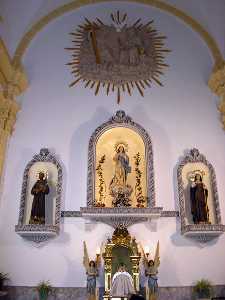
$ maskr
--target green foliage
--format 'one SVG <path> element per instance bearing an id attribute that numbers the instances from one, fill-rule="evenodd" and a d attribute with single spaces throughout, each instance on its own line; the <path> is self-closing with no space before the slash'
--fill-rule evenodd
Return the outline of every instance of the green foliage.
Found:
<path id="1" fill-rule="evenodd" d="M 37 289 L 38 290 L 40 297 L 40 299 L 47 299 L 48 294 L 52 291 L 52 287 L 49 281 L 42 281 L 38 284 Z"/>
<path id="2" fill-rule="evenodd" d="M 211 281 L 209 281 L 205 279 L 200 279 L 202 280 L 198 280 L 195 284 L 193 289 L 195 294 L 200 298 L 210 298 L 210 297 L 212 294 L 212 286 L 210 282 Z"/>
<path id="3" fill-rule="evenodd" d="M 10 279 L 9 278 L 9 277 L 7 273 L 0 272 L 0 292 L 2 290 L 4 282 Z"/>
<path id="4" fill-rule="evenodd" d="M 8 274 L 6 273 L 4 273 L 0 272 L 0 281 L 4 281 L 9 280 Z"/>

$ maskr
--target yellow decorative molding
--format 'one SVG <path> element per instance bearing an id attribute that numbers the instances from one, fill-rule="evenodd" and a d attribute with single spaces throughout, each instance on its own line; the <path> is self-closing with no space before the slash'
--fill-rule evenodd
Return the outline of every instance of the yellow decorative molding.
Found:
<path id="1" fill-rule="evenodd" d="M 208 85 L 212 91 L 213 92 L 221 98 L 220 102 L 218 106 L 218 110 L 220 111 L 221 115 L 221 119 L 223 126 L 224 130 L 225 128 L 225 62 L 224 60 L 221 64 L 220 69 L 218 65 L 218 69 L 214 70 L 210 77 L 208 84 Z"/>
<path id="2" fill-rule="evenodd" d="M 208 85 L 210 88 L 216 95 L 221 96 L 225 95 L 225 63 L 224 61 L 218 69 L 213 71 L 211 75 L 209 80 Z"/>
<path id="3" fill-rule="evenodd" d="M 25 91 L 28 85 L 28 81 L 25 73 L 20 63 L 17 64 L 17 66 L 14 66 L 12 62 L 6 47 L 2 39 L 0 37 L 0 83 L 5 93 L 9 94 L 9 98 L 13 98 L 18 95 Z"/>
<path id="4" fill-rule="evenodd" d="M 2 129 L 0 129 L 0 179 L 1 177 L 2 171 L 4 163 L 5 153 L 7 144 L 8 136 L 6 132 Z"/>
<path id="5" fill-rule="evenodd" d="M 12 133 L 16 120 L 16 115 L 19 109 L 19 106 L 17 102 L 8 98 L 5 97 L 3 93 L 4 92 L 0 92 L 0 129 L 3 130 L 9 135 Z"/>
<path id="6" fill-rule="evenodd" d="M 218 47 L 216 42 L 212 36 L 207 32 L 201 24 L 181 10 L 171 5 L 158 0 L 126 0 L 129 2 L 134 2 L 151 6 L 157 8 L 170 14 L 178 18 L 191 28 L 198 33 L 205 42 L 210 50 L 214 59 L 215 69 L 220 65 L 223 60 L 223 57 Z M 19 43 L 14 56 L 13 62 L 16 67 L 20 63 L 23 56 L 30 43 L 36 34 L 44 28 L 48 23 L 64 14 L 84 6 L 98 3 L 111 2 L 108 0 L 76 0 L 69 3 L 59 7 L 54 10 L 42 18 L 31 27 L 25 34 Z M 119 2 L 122 0 L 113 0 Z"/>
<path id="7" fill-rule="evenodd" d="M 0 176 L 2 175 L 1 174 L 4 162 L 5 154 L 8 138 L 12 133 L 13 131 L 16 120 L 16 116 L 17 112 L 19 109 L 19 105 L 15 101 L 8 98 L 3 94 L 3 91 L 0 91 Z"/>

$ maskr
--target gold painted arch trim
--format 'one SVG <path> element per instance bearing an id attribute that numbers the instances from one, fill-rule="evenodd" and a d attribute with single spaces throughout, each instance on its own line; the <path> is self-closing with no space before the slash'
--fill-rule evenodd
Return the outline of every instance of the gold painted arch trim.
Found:
<path id="1" fill-rule="evenodd" d="M 29 31 L 27 31 L 19 43 L 14 55 L 13 62 L 14 66 L 19 65 L 24 54 L 30 43 L 36 34 L 42 30 L 48 23 L 64 14 L 84 6 L 94 4 L 106 2 L 111 2 L 108 0 L 76 0 L 69 3 L 59 7 L 40 19 L 40 20 L 33 25 Z M 215 67 L 220 66 L 223 61 L 223 57 L 218 47 L 216 42 L 212 36 L 204 29 L 204 27 L 193 18 L 188 15 L 181 10 L 171 5 L 162 2 L 158 0 L 127 0 L 125 1 L 138 3 L 152 6 L 168 13 L 175 16 L 198 33 L 205 42 L 210 50 L 214 59 Z M 122 0 L 114 0 L 119 2 Z"/>

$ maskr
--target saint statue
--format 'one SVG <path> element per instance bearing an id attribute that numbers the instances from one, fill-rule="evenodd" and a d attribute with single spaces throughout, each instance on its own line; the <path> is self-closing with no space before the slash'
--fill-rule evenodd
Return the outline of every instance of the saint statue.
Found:
<path id="1" fill-rule="evenodd" d="M 130 172 L 131 174 L 131 168 L 129 164 L 129 157 L 126 153 L 127 149 L 126 150 L 127 145 L 124 144 L 126 143 L 120 143 L 115 146 L 116 153 L 114 157 L 113 156 L 113 160 L 115 163 L 115 171 L 109 187 L 110 191 L 110 193 L 113 197 L 114 198 L 113 203 L 114 206 L 130 206 L 129 201 L 130 201 L 129 196 L 131 195 L 132 191 L 133 190 L 131 186 L 127 184 L 127 177 Z"/>
<path id="2" fill-rule="evenodd" d="M 88 255 L 86 243 L 85 242 L 83 243 L 84 249 L 83 264 L 85 268 L 87 277 L 87 288 L 88 300 L 97 300 L 98 298 L 98 290 L 96 286 L 96 280 L 99 275 L 98 269 L 100 264 L 100 255 L 97 256 L 95 262 L 94 260 L 90 260 Z"/>
<path id="3" fill-rule="evenodd" d="M 148 278 L 148 282 L 149 298 L 148 300 L 151 300 L 156 298 L 156 294 L 158 290 L 158 276 L 157 278 L 158 269 L 157 269 L 153 260 L 149 260 L 146 268 L 145 269 L 145 276 L 149 277 Z"/>
<path id="4" fill-rule="evenodd" d="M 44 173 L 45 172 L 39 172 L 38 176 L 39 178 L 34 185 L 31 190 L 31 194 L 34 196 L 32 206 L 31 215 L 29 223 L 32 224 L 45 224 L 45 197 L 49 192 L 49 188 L 46 177 Z"/>
<path id="5" fill-rule="evenodd" d="M 149 261 L 142 247 L 142 251 L 143 259 L 145 270 L 145 276 L 147 277 L 148 281 L 147 280 L 146 295 L 146 300 L 154 300 L 157 298 L 158 286 L 158 268 L 160 264 L 159 251 L 159 241 L 157 244 L 157 248 L 156 248 L 154 260 L 152 259 L 151 258 Z"/>
<path id="6" fill-rule="evenodd" d="M 114 275 L 112 279 L 112 284 L 110 292 L 110 296 L 113 297 L 126 297 L 132 294 L 134 294 L 134 285 L 132 276 L 127 272 L 124 264 L 122 262 L 119 266 L 118 270 Z"/>
<path id="7" fill-rule="evenodd" d="M 191 210 L 192 215 L 194 224 L 205 223 L 209 223 L 209 211 L 207 203 L 208 193 L 208 191 L 205 185 L 202 181 L 202 177 L 199 173 L 195 173 L 194 181 L 191 185 L 190 190 Z"/>
<path id="8" fill-rule="evenodd" d="M 88 300 L 95 300 L 96 298 L 96 278 L 98 275 L 98 269 L 97 269 L 95 261 L 91 260 L 89 263 L 89 265 L 86 271 L 87 279 L 87 286 Z"/>

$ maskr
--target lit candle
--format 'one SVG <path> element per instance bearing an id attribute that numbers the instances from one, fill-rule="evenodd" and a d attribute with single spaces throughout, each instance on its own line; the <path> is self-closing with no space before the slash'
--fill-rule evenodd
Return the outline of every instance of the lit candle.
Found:
<path id="1" fill-rule="evenodd" d="M 145 246 L 144 249 L 145 254 L 148 255 L 149 255 L 150 250 L 148 246 Z"/>
<path id="2" fill-rule="evenodd" d="M 100 248 L 99 246 L 96 250 L 96 255 L 100 255 L 100 251 L 101 253 Z"/>

